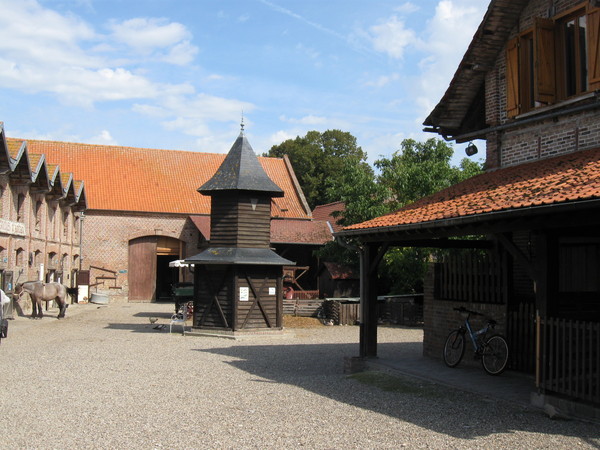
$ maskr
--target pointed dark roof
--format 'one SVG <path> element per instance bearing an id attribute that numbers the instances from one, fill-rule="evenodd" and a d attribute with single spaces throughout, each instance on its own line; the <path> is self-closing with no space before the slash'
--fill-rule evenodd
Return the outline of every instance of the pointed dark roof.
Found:
<path id="1" fill-rule="evenodd" d="M 198 189 L 198 192 L 209 196 L 211 192 L 218 191 L 242 190 L 247 191 L 257 191 L 269 193 L 274 197 L 278 197 L 283 196 L 284 192 L 270 179 L 259 162 L 250 144 L 242 131 L 236 140 L 225 159 L 213 177 Z"/>

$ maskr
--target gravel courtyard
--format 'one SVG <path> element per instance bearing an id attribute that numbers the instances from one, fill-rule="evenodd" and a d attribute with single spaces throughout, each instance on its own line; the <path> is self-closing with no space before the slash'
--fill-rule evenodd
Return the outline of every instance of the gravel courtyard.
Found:
<path id="1" fill-rule="evenodd" d="M 237 448 L 357 448 L 366 449 L 403 448 L 600 448 L 600 426 L 577 421 L 551 420 L 537 410 L 385 372 L 374 379 L 387 382 L 394 390 L 383 390 L 380 383 L 366 382 L 343 373 L 344 357 L 356 356 L 358 349 L 358 327 L 325 327 L 288 330 L 283 336 L 234 340 L 167 333 L 172 304 L 147 304 L 71 305 L 64 320 L 55 320 L 57 310 L 51 310 L 42 321 L 19 317 L 9 323 L 9 337 L 0 344 L 0 400 L 3 416 L 0 422 L 0 443 L 2 448 Z M 379 338 L 381 356 L 399 351 L 420 353 L 421 330 L 381 328 Z M 166 330 L 156 330 L 148 318 L 159 317 L 157 324 L 167 324 Z"/>

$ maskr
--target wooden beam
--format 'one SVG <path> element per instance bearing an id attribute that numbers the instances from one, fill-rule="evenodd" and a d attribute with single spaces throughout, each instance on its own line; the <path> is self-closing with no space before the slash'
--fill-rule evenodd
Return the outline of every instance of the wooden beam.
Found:
<path id="1" fill-rule="evenodd" d="M 528 275 L 535 283 L 536 279 L 536 273 L 535 273 L 532 261 L 512 242 L 506 234 L 503 233 L 495 235 L 498 240 L 509 253 L 517 260 L 522 264 L 527 272 Z"/>
<path id="2" fill-rule="evenodd" d="M 360 343 L 359 345 L 360 357 L 377 357 L 377 266 L 382 259 L 388 247 L 387 245 L 381 245 L 369 244 L 361 248 L 361 310 L 360 333 Z"/>

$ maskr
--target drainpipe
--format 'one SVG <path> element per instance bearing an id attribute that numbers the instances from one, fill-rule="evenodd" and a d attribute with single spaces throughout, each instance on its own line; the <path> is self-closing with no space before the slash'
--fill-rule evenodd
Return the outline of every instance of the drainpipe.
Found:
<path id="1" fill-rule="evenodd" d="M 80 230 L 79 231 L 79 244 L 80 252 L 79 250 L 80 255 L 79 264 L 79 271 L 83 270 L 82 269 L 83 255 L 83 229 L 84 215 L 84 211 L 81 211 L 79 225 Z"/>

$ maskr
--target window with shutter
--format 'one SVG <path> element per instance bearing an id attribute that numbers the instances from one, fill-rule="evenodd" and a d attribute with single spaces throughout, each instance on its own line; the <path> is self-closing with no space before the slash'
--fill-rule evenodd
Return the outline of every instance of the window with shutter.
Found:
<path id="1" fill-rule="evenodd" d="M 508 43 L 506 56 L 507 70 L 506 82 L 507 84 L 507 113 L 508 117 L 513 117 L 520 113 L 519 102 L 519 42 L 519 38 L 515 38 Z"/>
<path id="2" fill-rule="evenodd" d="M 556 77 L 555 72 L 555 54 L 554 21 L 547 19 L 542 19 L 538 18 L 535 22 L 534 31 L 535 50 L 534 57 L 534 99 L 537 106 L 553 103 L 555 100 L 555 81 Z"/>
<path id="3" fill-rule="evenodd" d="M 588 54 L 588 64 L 589 90 L 595 90 L 600 89 L 600 8 L 596 8 L 589 11 L 587 17 L 587 32 Z"/>
<path id="4" fill-rule="evenodd" d="M 552 19 L 536 18 L 533 29 L 524 32 L 507 43 L 506 62 L 507 116 L 511 118 L 541 106 L 549 105 L 565 99 L 580 95 L 600 88 L 600 8 L 593 7 L 589 6 L 573 10 Z"/>

